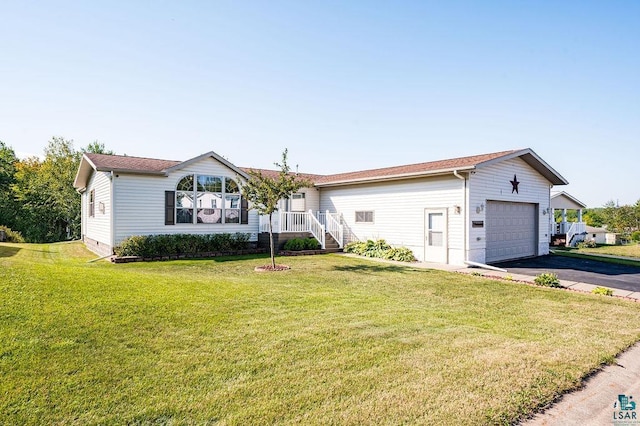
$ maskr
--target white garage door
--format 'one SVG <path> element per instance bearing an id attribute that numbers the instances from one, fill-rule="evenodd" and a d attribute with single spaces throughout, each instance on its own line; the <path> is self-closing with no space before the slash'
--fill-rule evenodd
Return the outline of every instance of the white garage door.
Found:
<path id="1" fill-rule="evenodd" d="M 493 201 L 488 201 L 486 216 L 486 263 L 532 256 L 537 255 L 537 239 L 536 204 Z"/>

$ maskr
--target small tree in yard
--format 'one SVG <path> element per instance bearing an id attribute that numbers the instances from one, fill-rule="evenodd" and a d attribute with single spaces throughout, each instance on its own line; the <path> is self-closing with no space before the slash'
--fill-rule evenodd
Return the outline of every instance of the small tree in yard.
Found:
<path id="1" fill-rule="evenodd" d="M 291 173 L 287 161 L 288 150 L 286 148 L 282 154 L 281 163 L 273 163 L 280 169 L 276 177 L 265 176 L 258 170 L 248 170 L 250 178 L 242 187 L 242 196 L 251 203 L 251 209 L 257 210 L 260 215 L 268 215 L 269 219 L 269 232 L 270 246 L 271 268 L 276 269 L 272 220 L 273 214 L 277 209 L 278 202 L 282 199 L 287 199 L 294 193 L 304 187 L 308 187 L 312 185 L 308 180 L 301 178 L 295 174 Z"/>

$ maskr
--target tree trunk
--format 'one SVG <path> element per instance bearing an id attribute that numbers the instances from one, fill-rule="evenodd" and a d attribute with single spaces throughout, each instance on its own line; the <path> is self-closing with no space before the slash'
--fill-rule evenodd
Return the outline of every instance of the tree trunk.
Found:
<path id="1" fill-rule="evenodd" d="M 272 220 L 272 213 L 270 213 L 269 216 L 269 231 L 270 245 L 270 249 L 271 263 L 273 268 L 275 269 L 275 258 L 274 243 L 273 239 Z"/>

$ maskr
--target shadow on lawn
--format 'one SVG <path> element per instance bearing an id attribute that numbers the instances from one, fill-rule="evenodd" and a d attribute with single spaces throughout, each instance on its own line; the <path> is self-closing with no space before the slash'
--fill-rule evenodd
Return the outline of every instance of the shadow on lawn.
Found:
<path id="1" fill-rule="evenodd" d="M 390 265 L 374 265 L 361 264 L 357 265 L 334 266 L 333 270 L 345 272 L 368 273 L 395 272 L 405 273 L 409 272 L 413 272 L 416 270 L 414 269 L 402 266 Z"/>
<path id="2" fill-rule="evenodd" d="M 21 249 L 16 247 L 4 246 L 0 246 L 0 257 L 10 257 L 16 255 Z"/>
<path id="3" fill-rule="evenodd" d="M 269 254 L 249 254 L 245 255 L 237 255 L 221 256 L 210 258 L 204 258 L 204 260 L 212 260 L 217 263 L 242 260 L 263 259 L 267 258 L 268 259 L 270 258 Z"/>

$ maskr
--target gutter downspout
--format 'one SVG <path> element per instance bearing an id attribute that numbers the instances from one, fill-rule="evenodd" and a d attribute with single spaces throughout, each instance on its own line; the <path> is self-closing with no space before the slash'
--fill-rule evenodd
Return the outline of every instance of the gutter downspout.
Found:
<path id="1" fill-rule="evenodd" d="M 114 178 L 114 173 L 112 170 L 110 173 L 110 245 L 112 253 L 114 249 L 115 235 L 115 231 L 114 227 L 115 219 L 114 221 L 115 211 L 114 207 L 115 205 L 115 195 L 114 191 L 115 187 Z"/>
<path id="2" fill-rule="evenodd" d="M 467 238 L 468 214 L 467 201 L 467 179 L 463 176 L 459 174 L 458 170 L 454 170 L 453 174 L 455 177 L 464 181 L 463 187 L 464 191 L 463 193 L 464 203 L 463 201 L 464 220 L 465 222 L 462 228 L 463 232 L 463 261 L 467 262 L 467 249 L 468 245 Z"/>

